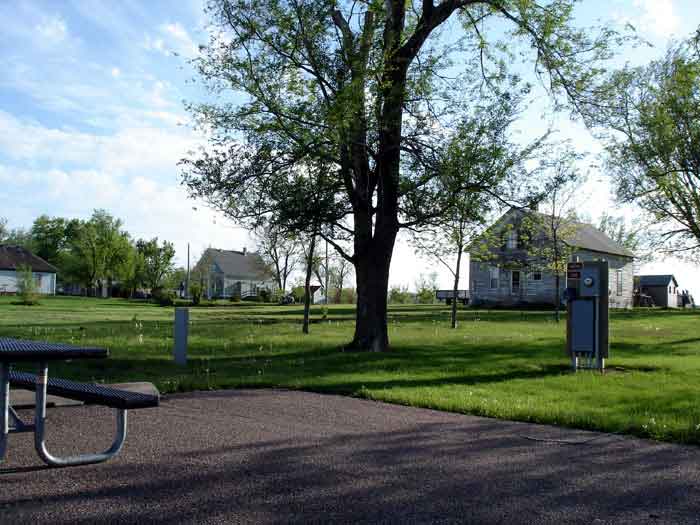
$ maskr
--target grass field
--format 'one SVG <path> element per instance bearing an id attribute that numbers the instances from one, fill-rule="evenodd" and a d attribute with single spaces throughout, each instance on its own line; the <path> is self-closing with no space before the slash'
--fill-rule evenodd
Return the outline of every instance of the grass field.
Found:
<path id="1" fill-rule="evenodd" d="M 0 335 L 109 347 L 110 359 L 57 364 L 51 373 L 75 379 L 111 382 L 149 380 L 165 392 L 199 389 L 275 386 L 352 395 L 385 401 L 488 416 L 634 434 L 664 440 L 700 444 L 700 311 L 650 311 L 614 312 L 611 316 L 611 357 L 606 375 L 589 372 L 570 373 L 564 352 L 565 322 L 556 325 L 547 312 L 461 310 L 459 328 L 449 329 L 449 310 L 444 306 L 397 306 L 390 309 L 390 335 L 393 351 L 383 354 L 348 353 L 340 350 L 352 336 L 353 307 L 345 306 L 330 307 L 327 319 L 321 321 L 321 309 L 311 310 L 315 321 L 308 336 L 300 334 L 301 307 L 265 307 L 245 304 L 191 310 L 189 366 L 180 368 L 171 359 L 173 309 L 126 301 L 51 297 L 35 307 L 12 305 L 13 298 L 1 297 L 0 302 Z"/>

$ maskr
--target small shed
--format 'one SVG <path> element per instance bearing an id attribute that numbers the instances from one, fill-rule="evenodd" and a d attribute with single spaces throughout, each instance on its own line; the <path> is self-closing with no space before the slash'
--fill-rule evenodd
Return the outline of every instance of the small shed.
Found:
<path id="1" fill-rule="evenodd" d="M 673 274 L 666 275 L 643 275 L 639 276 L 639 293 L 642 295 L 647 295 L 652 298 L 655 306 L 666 307 L 670 307 L 674 308 L 679 306 L 679 295 L 678 284 Z"/>
<path id="2" fill-rule="evenodd" d="M 20 271 L 24 268 L 30 268 L 37 286 L 38 293 L 46 295 L 55 295 L 57 270 L 54 266 L 43 259 L 35 255 L 27 249 L 21 246 L 9 245 L 0 245 L 0 294 L 15 294 L 19 291 Z"/>

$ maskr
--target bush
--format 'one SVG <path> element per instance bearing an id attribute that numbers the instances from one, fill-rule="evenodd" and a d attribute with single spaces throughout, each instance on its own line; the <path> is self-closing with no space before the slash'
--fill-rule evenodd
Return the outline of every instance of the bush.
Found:
<path id="1" fill-rule="evenodd" d="M 191 281 L 189 288 L 189 292 L 194 306 L 198 306 L 201 302 L 202 291 L 202 287 L 201 283 L 195 281 Z"/>
<path id="2" fill-rule="evenodd" d="M 305 287 L 303 286 L 297 286 L 292 288 L 290 295 L 292 295 L 297 303 L 302 303 L 304 302 L 305 292 Z"/>
<path id="3" fill-rule="evenodd" d="M 406 304 L 411 302 L 411 296 L 406 286 L 401 287 L 397 286 L 390 287 L 389 295 L 388 299 L 390 304 Z"/>
<path id="4" fill-rule="evenodd" d="M 161 289 L 156 289 L 152 291 L 152 297 L 155 302 L 160 306 L 167 307 L 174 306 L 176 297 L 176 294 L 170 291 L 165 290 Z"/>
<path id="5" fill-rule="evenodd" d="M 19 304 L 30 306 L 39 304 L 39 298 L 37 290 L 37 285 L 32 272 L 31 268 L 27 266 L 18 268 L 19 283 L 18 281 L 18 295 L 20 298 Z"/>
<path id="6" fill-rule="evenodd" d="M 357 300 L 357 294 L 355 288 L 343 288 L 341 292 L 340 303 L 343 304 L 356 304 Z"/>
<path id="7" fill-rule="evenodd" d="M 266 303 L 271 301 L 272 294 L 269 289 L 264 288 L 264 289 L 259 290 L 259 296 L 261 301 Z"/>

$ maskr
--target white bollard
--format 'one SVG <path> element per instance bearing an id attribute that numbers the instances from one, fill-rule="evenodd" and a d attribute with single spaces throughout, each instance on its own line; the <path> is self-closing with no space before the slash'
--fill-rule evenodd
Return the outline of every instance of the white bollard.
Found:
<path id="1" fill-rule="evenodd" d="M 187 365 L 187 345 L 189 322 L 189 308 L 175 308 L 174 329 L 174 360 L 179 365 Z"/>

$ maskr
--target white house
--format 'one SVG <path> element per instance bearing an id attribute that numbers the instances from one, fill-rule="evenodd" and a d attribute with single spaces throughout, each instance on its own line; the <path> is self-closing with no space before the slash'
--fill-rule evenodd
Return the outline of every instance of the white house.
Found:
<path id="1" fill-rule="evenodd" d="M 25 248 L 20 246 L 6 245 L 0 245 L 0 294 L 13 294 L 19 292 L 20 272 L 23 268 L 30 268 L 36 283 L 38 293 L 48 295 L 54 295 L 56 291 L 56 283 L 57 269 L 53 266 L 41 258 L 33 254 Z"/>
<path id="2" fill-rule="evenodd" d="M 212 298 L 221 298 L 238 297 L 242 299 L 251 296 L 257 296 L 261 289 L 273 291 L 277 288 L 275 281 L 259 254 L 246 251 L 237 251 L 209 248 L 204 253 L 197 265 L 197 269 L 202 273 L 205 279 L 205 296 Z"/>

